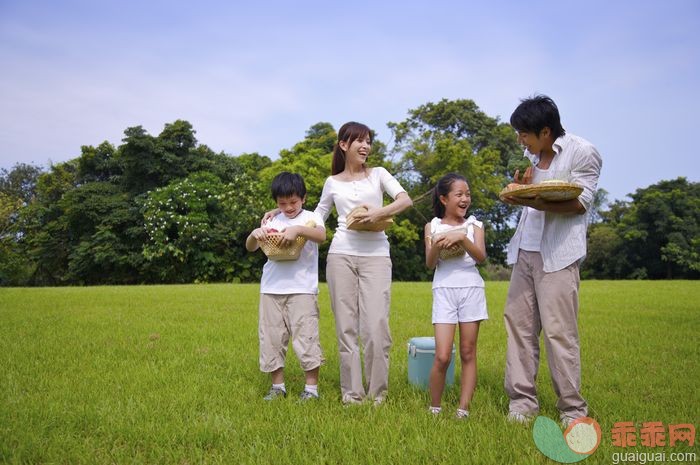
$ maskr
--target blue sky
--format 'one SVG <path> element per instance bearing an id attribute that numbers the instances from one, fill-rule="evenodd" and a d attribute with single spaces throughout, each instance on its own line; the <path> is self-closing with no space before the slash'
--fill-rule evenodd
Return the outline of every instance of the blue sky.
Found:
<path id="1" fill-rule="evenodd" d="M 473 99 L 485 113 L 507 121 L 519 99 L 536 93 L 548 94 L 558 103 L 565 129 L 595 143 L 605 160 L 600 185 L 610 193 L 610 199 L 622 199 L 637 188 L 680 176 L 698 182 L 696 123 L 691 117 L 700 107 L 700 0 L 587 2 L 448 1 L 334 2 L 328 1 L 180 2 L 0 0 L 0 168 L 9 168 L 18 162 L 46 165 L 78 157 L 81 145 L 96 145 L 105 140 L 119 146 L 126 127 L 141 125 L 154 136 L 176 118 L 191 121 L 201 143 L 232 155 L 254 151 L 275 158 L 280 150 L 300 142 L 309 126 L 325 120 L 337 128 L 348 119 L 366 122 L 389 144 L 391 135 L 385 123 L 403 121 L 410 109 L 443 99 Z"/>

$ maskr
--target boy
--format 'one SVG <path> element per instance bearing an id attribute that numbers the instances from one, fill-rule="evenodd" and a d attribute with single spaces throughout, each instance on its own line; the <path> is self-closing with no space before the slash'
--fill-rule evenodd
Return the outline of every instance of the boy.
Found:
<path id="1" fill-rule="evenodd" d="M 272 180 L 271 191 L 280 212 L 263 227 L 252 230 L 246 241 L 246 249 L 251 252 L 257 250 L 261 242 L 266 240 L 268 231 L 274 229 L 284 234 L 281 245 L 291 244 L 298 236 L 306 237 L 307 241 L 298 259 L 290 261 L 267 261 L 263 268 L 260 293 L 259 318 L 260 370 L 271 374 L 272 385 L 264 400 L 272 400 L 287 396 L 284 380 L 284 369 L 287 347 L 291 333 L 293 348 L 305 373 L 306 385 L 300 397 L 302 401 L 318 399 L 318 378 L 319 368 L 323 360 L 319 337 L 319 310 L 317 301 L 318 287 L 318 246 L 326 237 L 322 219 L 317 215 L 302 208 L 306 198 L 306 186 L 300 175 L 283 171 Z M 312 220 L 316 226 L 306 225 Z"/>
<path id="2" fill-rule="evenodd" d="M 576 183 L 584 188 L 577 199 L 561 202 L 549 202 L 539 197 L 532 199 L 508 198 L 508 203 L 524 207 L 517 229 L 509 244 L 507 260 L 513 267 L 504 315 L 507 337 L 505 387 L 510 399 L 509 420 L 527 423 L 539 410 L 535 381 L 539 364 L 539 336 L 542 331 L 562 425 L 565 429 L 574 419 L 587 416 L 588 406 L 581 393 L 580 348 L 577 321 L 579 298 L 579 264 L 586 255 L 586 213 L 591 208 L 602 165 L 601 156 L 591 143 L 563 130 L 557 105 L 548 97 L 539 95 L 522 101 L 512 115 L 510 121 L 532 164 L 521 178 L 515 172 L 515 182 L 529 184 L 553 178 Z"/>

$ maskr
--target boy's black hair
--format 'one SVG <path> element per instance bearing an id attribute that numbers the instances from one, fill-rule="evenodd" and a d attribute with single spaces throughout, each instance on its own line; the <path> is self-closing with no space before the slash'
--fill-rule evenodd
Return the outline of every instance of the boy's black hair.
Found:
<path id="1" fill-rule="evenodd" d="M 271 184 L 271 191 L 272 197 L 276 202 L 279 197 L 289 197 L 295 195 L 299 196 L 302 200 L 306 195 L 306 187 L 303 179 L 301 175 L 295 173 L 285 172 L 280 172 L 273 180 Z"/>
<path id="2" fill-rule="evenodd" d="M 538 138 L 540 133 L 545 127 L 549 127 L 551 131 L 552 139 L 555 140 L 566 133 L 560 122 L 560 115 L 557 106 L 551 98 L 545 95 L 536 95 L 530 98 L 523 99 L 510 117 L 510 124 L 516 131 L 523 132 L 530 132 L 536 134 Z"/>
<path id="3" fill-rule="evenodd" d="M 445 214 L 445 207 L 440 200 L 440 196 L 446 196 L 449 194 L 452 185 L 455 181 L 460 180 L 467 182 L 465 177 L 456 173 L 448 173 L 439 179 L 433 190 L 433 207 L 434 215 L 438 218 L 443 218 Z"/>

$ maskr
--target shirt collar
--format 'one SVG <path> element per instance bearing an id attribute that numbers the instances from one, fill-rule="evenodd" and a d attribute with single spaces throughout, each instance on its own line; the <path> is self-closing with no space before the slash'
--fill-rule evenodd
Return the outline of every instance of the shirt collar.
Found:
<path id="1" fill-rule="evenodd" d="M 564 139 L 567 135 L 562 135 L 555 140 L 553 144 L 553 149 L 555 153 L 555 156 L 559 154 L 562 150 L 565 143 Z M 533 165 L 537 165 L 539 163 L 540 157 L 538 154 L 534 154 L 530 153 L 526 148 L 523 155 L 530 160 Z"/>

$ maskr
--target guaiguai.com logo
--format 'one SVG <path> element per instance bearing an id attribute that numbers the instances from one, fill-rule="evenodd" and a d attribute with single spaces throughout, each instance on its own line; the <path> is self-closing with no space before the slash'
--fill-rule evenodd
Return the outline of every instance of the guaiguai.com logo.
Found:
<path id="1" fill-rule="evenodd" d="M 584 460 L 594 453 L 601 442 L 602 434 L 600 426 L 593 418 L 583 417 L 574 420 L 563 433 L 556 422 L 544 416 L 537 416 L 533 426 L 533 438 L 537 447 L 545 456 L 559 463 L 574 463 Z"/>

